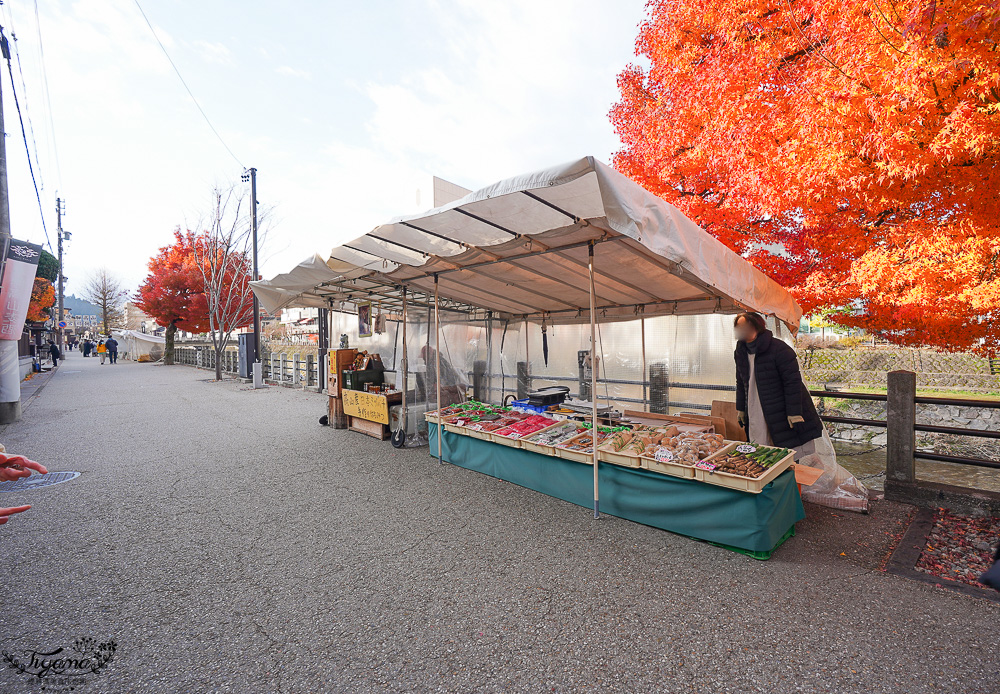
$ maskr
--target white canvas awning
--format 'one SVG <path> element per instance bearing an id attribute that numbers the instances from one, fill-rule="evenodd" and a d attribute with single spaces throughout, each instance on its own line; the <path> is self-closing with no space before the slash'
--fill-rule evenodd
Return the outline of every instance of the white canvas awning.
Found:
<path id="1" fill-rule="evenodd" d="M 270 312 L 289 306 L 332 306 L 371 299 L 390 304 L 398 300 L 401 286 L 425 296 L 433 295 L 436 275 L 443 307 L 494 312 L 498 316 L 566 323 L 589 322 L 588 255 L 593 248 L 597 321 L 604 322 L 671 314 L 688 315 L 753 310 L 779 319 L 796 333 L 802 311 L 787 291 L 691 221 L 677 209 L 591 156 L 568 164 L 504 180 L 422 214 L 397 218 L 335 249 L 325 263 L 318 255 L 273 280 L 251 283 L 263 306 Z"/>

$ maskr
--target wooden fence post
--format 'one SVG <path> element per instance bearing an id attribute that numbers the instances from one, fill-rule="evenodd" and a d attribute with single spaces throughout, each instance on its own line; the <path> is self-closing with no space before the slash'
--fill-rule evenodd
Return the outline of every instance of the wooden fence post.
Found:
<path id="1" fill-rule="evenodd" d="M 900 370 L 889 372 L 887 376 L 887 462 L 886 475 L 889 480 L 911 484 L 916 482 L 914 455 L 916 447 L 915 443 L 916 395 L 916 372 Z"/>

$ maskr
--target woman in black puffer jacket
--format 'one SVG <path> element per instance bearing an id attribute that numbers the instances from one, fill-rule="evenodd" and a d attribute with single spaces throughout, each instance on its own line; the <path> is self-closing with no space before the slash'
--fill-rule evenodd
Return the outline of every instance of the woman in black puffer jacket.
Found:
<path id="1" fill-rule="evenodd" d="M 740 424 L 747 429 L 749 440 L 764 445 L 772 445 L 795 449 L 795 458 L 815 452 L 814 440 L 823 437 L 823 426 L 810 395 L 801 377 L 795 352 L 790 346 L 774 337 L 766 328 L 764 320 L 758 313 L 741 313 L 734 321 L 735 333 L 738 341 L 735 353 L 737 381 L 737 406 Z"/>

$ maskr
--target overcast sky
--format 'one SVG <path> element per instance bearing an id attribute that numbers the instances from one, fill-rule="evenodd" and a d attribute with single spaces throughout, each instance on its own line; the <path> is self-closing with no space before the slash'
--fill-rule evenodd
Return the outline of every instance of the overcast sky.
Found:
<path id="1" fill-rule="evenodd" d="M 324 253 L 397 215 L 429 208 L 431 200 L 415 198 L 433 174 L 473 189 L 506 177 L 592 154 L 607 162 L 618 144 L 607 114 L 616 97 L 616 74 L 634 58 L 634 43 L 644 12 L 643 0 L 556 0 L 348 2 L 228 0 L 139 0 L 168 52 L 235 159 L 213 134 L 164 56 L 133 0 L 45 0 L 36 4 L 30 0 L 5 0 L 0 17 L 7 35 L 16 34 L 13 70 L 33 156 L 37 149 L 41 202 L 55 249 L 55 196 L 66 198 L 65 228 L 74 234 L 66 249 L 67 293 L 79 293 L 89 273 L 104 264 L 134 289 L 146 274 L 147 259 L 170 240 L 174 227 L 193 225 L 209 206 L 212 186 L 238 183 L 244 166 L 258 168 L 258 200 L 276 209 L 260 272 L 268 278 L 316 252 Z M 2 79 L 13 236 L 39 242 L 44 239 L 7 70 Z M 41 70 L 43 52 L 48 85 Z"/>

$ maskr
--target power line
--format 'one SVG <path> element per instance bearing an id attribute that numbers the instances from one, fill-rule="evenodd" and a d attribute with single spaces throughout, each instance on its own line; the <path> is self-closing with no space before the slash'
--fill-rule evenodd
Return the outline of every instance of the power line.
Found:
<path id="1" fill-rule="evenodd" d="M 156 41 L 177 75 L 182 84 L 197 108 L 212 131 L 226 150 L 241 167 L 245 169 L 241 162 L 229 147 L 216 129 L 195 97 L 192 91 L 187 84 L 173 60 L 171 58 L 141 6 L 138 0 L 134 0 L 135 4 L 139 10 Z"/>
<path id="2" fill-rule="evenodd" d="M 0 49 L 7 63 L 12 85 L 12 92 L 14 96 L 16 108 L 18 114 L 30 172 L 38 203 L 43 230 L 49 250 L 53 250 L 46 228 L 43 208 L 40 199 L 40 194 L 33 167 L 31 160 L 31 155 L 20 107 L 16 92 L 7 38 L 2 32 L 2 28 L 0 28 Z"/>
<path id="3" fill-rule="evenodd" d="M 28 129 L 30 134 L 34 156 L 40 182 L 40 189 L 45 191 L 43 172 L 38 151 L 37 140 L 34 133 L 33 124 L 30 114 L 30 106 L 27 93 L 26 81 L 23 74 L 23 69 L 18 46 L 18 41 L 13 24 L 13 16 L 8 5 L 6 8 L 11 30 L 11 36 L 15 56 L 18 66 L 19 75 L 22 85 L 22 93 L 25 104 L 24 114 L 28 122 Z"/>
<path id="4" fill-rule="evenodd" d="M 56 163 L 57 181 L 60 188 L 62 184 L 61 175 L 61 168 L 56 143 L 54 122 L 52 114 L 52 105 L 47 76 L 41 30 L 39 13 L 37 0 L 34 1 L 34 9 L 39 47 L 39 53 L 42 77 L 45 93 L 52 148 L 52 153 Z M 18 56 L 19 66 L 20 70 L 20 61 Z"/>

